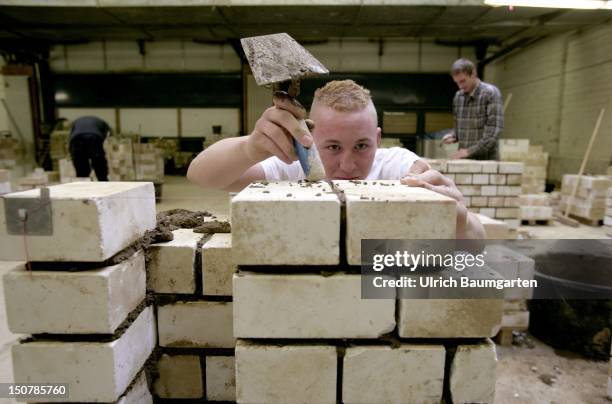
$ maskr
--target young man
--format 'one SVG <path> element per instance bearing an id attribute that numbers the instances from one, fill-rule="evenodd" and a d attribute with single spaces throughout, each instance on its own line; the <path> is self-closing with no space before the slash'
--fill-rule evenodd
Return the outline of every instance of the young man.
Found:
<path id="1" fill-rule="evenodd" d="M 423 187 L 454 198 L 458 201 L 457 238 L 484 238 L 484 229 L 476 217 L 470 213 L 462 203 L 462 196 L 452 181 L 431 168 L 414 153 L 402 148 L 378 149 L 382 131 L 377 125 L 377 113 L 368 91 L 351 80 L 330 82 L 316 91 L 310 113 L 311 135 L 299 125 L 299 120 L 305 118 L 305 110 L 282 98 L 275 98 L 274 105 L 264 112 L 250 135 L 222 140 L 200 153 L 191 163 L 187 175 L 191 181 L 205 187 L 231 191 L 240 190 L 253 181 L 264 180 L 272 181 L 305 179 L 305 175 L 298 161 L 291 137 L 309 148 L 314 142 L 319 152 L 328 180 L 387 179 L 401 180 L 405 184 Z"/>
<path id="2" fill-rule="evenodd" d="M 478 78 L 475 66 L 469 59 L 459 59 L 452 64 L 451 73 L 454 81 L 459 88 L 453 100 L 453 109 L 455 125 L 455 132 L 444 136 L 443 141 L 448 144 L 459 142 L 459 149 L 451 158 L 466 158 L 484 160 L 498 160 L 498 140 L 503 129 L 504 122 L 502 98 L 499 89 L 493 85 L 482 81 Z"/>

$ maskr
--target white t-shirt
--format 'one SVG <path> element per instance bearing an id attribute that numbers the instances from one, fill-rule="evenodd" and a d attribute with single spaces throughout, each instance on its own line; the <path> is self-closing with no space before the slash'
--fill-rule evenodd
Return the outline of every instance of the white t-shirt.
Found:
<path id="1" fill-rule="evenodd" d="M 366 179 L 371 180 L 397 180 L 404 177 L 414 162 L 420 159 L 418 155 L 406 149 L 398 147 L 390 148 L 378 148 L 370 171 Z M 285 163 L 278 158 L 274 156 L 259 163 L 263 169 L 265 175 L 265 179 L 269 181 L 295 181 L 305 179 L 306 176 L 298 160 L 289 165 Z"/>

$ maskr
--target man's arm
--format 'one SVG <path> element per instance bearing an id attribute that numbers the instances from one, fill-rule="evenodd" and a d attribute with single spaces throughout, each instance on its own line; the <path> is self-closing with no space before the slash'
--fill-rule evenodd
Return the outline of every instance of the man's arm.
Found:
<path id="1" fill-rule="evenodd" d="M 496 88 L 494 92 L 490 97 L 486 105 L 486 117 L 483 135 L 478 143 L 467 149 L 467 158 L 476 158 L 480 156 L 487 155 L 489 151 L 495 147 L 503 129 L 504 123 L 503 105 L 501 95 L 499 91 Z"/>
<path id="2" fill-rule="evenodd" d="M 203 187 L 231 191 L 240 190 L 251 182 L 265 179 L 263 168 L 258 163 L 272 156 L 276 156 L 288 165 L 297 160 L 297 156 L 292 141 L 292 137 L 308 148 L 313 142 L 312 136 L 300 126 L 298 119 L 303 119 L 305 115 L 305 110 L 301 110 L 290 104 L 287 100 L 275 99 L 275 106 L 268 108 L 257 122 L 252 133 L 247 136 L 221 140 L 202 152 L 191 162 L 187 174 L 189 180 Z"/>

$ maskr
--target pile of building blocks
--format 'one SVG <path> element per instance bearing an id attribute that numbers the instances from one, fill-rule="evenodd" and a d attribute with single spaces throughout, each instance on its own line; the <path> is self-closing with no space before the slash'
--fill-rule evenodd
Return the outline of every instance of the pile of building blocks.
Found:
<path id="1" fill-rule="evenodd" d="M 520 220 L 529 222 L 527 224 L 535 224 L 542 221 L 548 224 L 553 218 L 553 209 L 550 205 L 550 195 L 547 193 L 540 193 L 536 194 L 524 194 L 519 196 Z"/>
<path id="2" fill-rule="evenodd" d="M 161 182 L 164 178 L 164 162 L 163 151 L 151 143 L 141 143 L 137 144 L 134 144 L 134 153 L 136 172 L 136 180 L 141 181 L 148 181 Z"/>
<path id="3" fill-rule="evenodd" d="M 388 299 L 361 299 L 361 258 L 361 239 L 453 239 L 456 231 L 456 204 L 454 200 L 424 189 L 405 186 L 396 181 L 333 181 L 310 183 L 253 183 L 234 197 L 231 204 L 233 254 L 238 270 L 233 279 L 234 335 L 238 340 L 236 348 L 236 398 L 239 403 L 276 403 L 303 402 L 322 403 L 439 402 L 445 390 L 455 402 L 493 402 L 495 385 L 496 351 L 489 338 L 498 332 L 502 322 L 503 296 L 487 299 L 420 299 L 404 295 Z"/>
<path id="4" fill-rule="evenodd" d="M 548 161 L 549 159 L 549 154 L 543 151 L 542 145 L 530 145 L 530 139 L 499 139 L 499 152 L 501 161 L 515 161 L 524 163 L 524 170 L 522 180 L 522 193 L 529 194 L 541 193 L 545 191 Z"/>
<path id="5" fill-rule="evenodd" d="M 134 154 L 134 146 L 141 139 L 137 136 L 132 136 L 124 135 L 120 136 L 116 135 L 110 137 L 105 141 L 104 146 L 107 158 L 109 171 L 109 180 L 114 181 L 131 181 L 136 179 L 136 172 Z"/>
<path id="6" fill-rule="evenodd" d="M 569 205 L 569 213 L 574 216 L 583 219 L 592 225 L 598 225 L 604 218 L 606 210 L 606 195 L 608 188 L 612 187 L 612 180 L 606 176 L 581 176 L 567 174 L 563 176 L 561 191 L 561 200 L 559 206 L 560 210 L 564 213 Z M 577 182 L 579 182 L 576 194 L 572 199 L 572 194 Z"/>
<path id="7" fill-rule="evenodd" d="M 7 137 L 0 137 L 0 168 L 5 169 L 11 170 L 16 168 L 21 159 L 20 155 L 22 151 L 21 146 L 19 141 L 13 138 Z"/>
<path id="8" fill-rule="evenodd" d="M 149 183 L 75 183 L 48 187 L 49 195 L 33 190 L 9 194 L 0 199 L 0 239 L 3 246 L 1 260 L 23 260 L 3 277 L 8 325 L 12 333 L 30 335 L 11 347 L 14 379 L 23 383 L 38 383 L 51 380 L 68 383 L 69 395 L 64 401 L 79 402 L 147 403 L 152 401 L 144 374 L 145 365 L 156 345 L 156 326 L 154 310 L 146 298 L 145 252 L 138 248 L 124 250 L 141 238 L 145 232 L 155 227 L 155 202 L 153 185 Z M 19 209 L 26 209 L 30 227 L 14 220 Z M 108 260 L 122 251 L 124 259 Z"/>
<path id="9" fill-rule="evenodd" d="M 155 295 L 158 318 L 159 349 L 157 367 L 157 374 L 151 389 L 157 398 L 168 400 L 187 399 L 214 401 L 235 401 L 235 384 L 234 349 L 236 345 L 233 330 L 232 276 L 236 270 L 231 254 L 232 239 L 230 233 L 219 233 L 211 235 L 196 233 L 191 229 L 178 229 L 173 231 L 174 239 L 168 242 L 153 244 L 149 250 L 147 289 Z"/>
<path id="10" fill-rule="evenodd" d="M 55 129 L 50 135 L 50 156 L 52 160 L 53 169 L 57 171 L 59 168 L 60 161 L 63 159 L 70 158 L 69 146 L 69 142 L 70 130 L 59 130 Z"/>
<path id="11" fill-rule="evenodd" d="M 454 181 L 464 198 L 464 202 L 470 211 L 506 222 L 511 230 L 516 230 L 520 224 L 518 202 L 518 197 L 521 193 L 521 180 L 524 166 L 522 162 L 482 161 L 462 159 L 463 160 L 427 160 L 431 167 L 439 171 Z"/>

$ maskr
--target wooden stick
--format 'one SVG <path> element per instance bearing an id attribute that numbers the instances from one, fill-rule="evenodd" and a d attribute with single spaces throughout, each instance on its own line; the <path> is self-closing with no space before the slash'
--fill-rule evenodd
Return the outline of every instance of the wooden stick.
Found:
<path id="1" fill-rule="evenodd" d="M 576 195 L 580 182 L 582 176 L 592 148 L 595 139 L 598 133 L 603 117 L 606 108 L 602 108 L 599 115 L 594 129 L 588 144 L 587 149 L 583 158 L 578 175 L 576 183 L 574 186 L 572 193 L 568 200 L 564 216 L 567 217 L 569 216 L 570 209 Z"/>
<path id="2" fill-rule="evenodd" d="M 503 108 L 503 109 L 504 114 L 512 98 L 512 93 L 509 93 L 504 103 Z"/>

